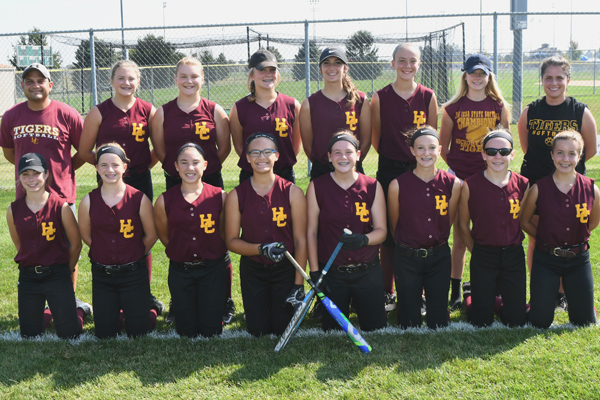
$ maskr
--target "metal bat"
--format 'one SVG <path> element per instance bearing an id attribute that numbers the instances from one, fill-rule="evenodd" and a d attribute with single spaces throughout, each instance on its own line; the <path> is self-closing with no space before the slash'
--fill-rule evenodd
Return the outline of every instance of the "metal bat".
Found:
<path id="1" fill-rule="evenodd" d="M 285 255 L 308 283 L 309 283 L 329 313 L 346 333 L 356 346 L 364 353 L 369 353 L 372 349 L 371 347 L 354 327 L 343 313 L 339 309 L 318 287 L 310 278 L 289 252 L 285 251 Z"/>

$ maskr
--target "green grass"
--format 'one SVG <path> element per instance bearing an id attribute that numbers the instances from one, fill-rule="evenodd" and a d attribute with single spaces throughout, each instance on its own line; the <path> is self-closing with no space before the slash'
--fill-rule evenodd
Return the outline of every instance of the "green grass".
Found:
<path id="1" fill-rule="evenodd" d="M 496 325 L 487 329 L 474 329 L 469 326 L 462 311 L 452 312 L 450 328 L 435 332 L 424 329 L 397 330 L 395 313 L 389 313 L 389 329 L 364 335 L 374 350 L 370 355 L 363 354 L 341 333 L 323 335 L 311 319 L 305 321 L 300 332 L 280 354 L 273 351 L 278 339 L 274 337 L 253 338 L 243 332 L 245 328 L 237 265 L 239 258 L 233 254 L 234 272 L 233 296 L 238 308 L 235 321 L 220 338 L 194 340 L 179 339 L 161 317 L 154 334 L 138 340 L 119 339 L 99 341 L 93 338 L 93 322 L 86 319 L 84 338 L 74 342 L 56 340 L 53 334 L 41 340 L 19 340 L 18 331 L 17 296 L 17 269 L 12 259 L 15 254 L 4 219 L 0 217 L 0 254 L 3 264 L 0 274 L 0 398 L 76 399 L 81 398 L 215 398 L 265 399 L 274 398 L 312 399 L 319 398 L 367 399 L 400 398 L 484 398 L 600 398 L 600 345 L 598 327 L 575 329 L 568 325 L 567 314 L 556 312 L 555 327 L 548 330 L 530 328 L 508 329 Z M 152 291 L 160 299 L 168 303 L 167 270 L 168 262 L 160 241 L 153 249 Z M 13 167 L 2 158 L 0 162 L 0 203 L 4 211 L 14 196 Z M 91 301 L 91 276 L 87 250 L 83 247 L 77 294 L 84 301 Z M 93 169 L 88 165 L 77 172 L 79 199 L 94 188 Z M 594 279 L 600 281 L 598 233 L 594 231 L 591 251 Z M 236 158 L 231 155 L 226 164 L 226 187 L 229 191 L 237 182 Z M 158 167 L 153 172 L 156 196 L 164 191 L 164 180 Z M 298 165 L 299 186 L 306 190 L 306 161 L 303 157 Z M 374 176 L 377 156 L 372 150 L 365 164 L 367 174 Z M 590 177 L 600 179 L 600 162 L 593 158 L 588 164 Z M 519 148 L 512 169 L 518 171 L 522 160 L 522 153 Z M 595 306 L 600 309 L 600 286 L 595 286 Z M 469 265 L 467 260 L 464 280 L 469 280 Z"/>

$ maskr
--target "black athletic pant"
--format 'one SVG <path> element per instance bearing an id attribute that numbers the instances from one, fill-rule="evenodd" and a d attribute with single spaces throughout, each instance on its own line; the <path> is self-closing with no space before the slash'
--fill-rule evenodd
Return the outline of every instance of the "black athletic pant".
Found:
<path id="1" fill-rule="evenodd" d="M 535 248 L 533 260 L 530 283 L 530 303 L 531 307 L 528 317 L 530 324 L 540 328 L 548 328 L 553 321 L 556 302 L 556 295 L 558 291 L 561 277 L 569 305 L 568 309 L 569 319 L 572 324 L 580 326 L 596 323 L 596 317 L 593 304 L 594 298 L 593 278 L 590 260 L 589 251 L 585 251 L 571 258 L 558 257 Z"/>

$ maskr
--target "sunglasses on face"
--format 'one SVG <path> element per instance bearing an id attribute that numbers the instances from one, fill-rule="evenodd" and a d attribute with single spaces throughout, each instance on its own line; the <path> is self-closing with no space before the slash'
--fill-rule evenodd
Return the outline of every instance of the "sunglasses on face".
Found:
<path id="1" fill-rule="evenodd" d="M 262 154 L 267 158 L 276 153 L 277 153 L 277 151 L 273 149 L 266 149 L 262 150 L 253 150 L 248 152 L 249 156 L 253 158 L 258 158 Z"/>
<path id="2" fill-rule="evenodd" d="M 513 150 L 512 148 L 485 148 L 484 151 L 488 156 L 494 156 L 499 152 L 501 156 L 507 156 L 511 154 Z"/>

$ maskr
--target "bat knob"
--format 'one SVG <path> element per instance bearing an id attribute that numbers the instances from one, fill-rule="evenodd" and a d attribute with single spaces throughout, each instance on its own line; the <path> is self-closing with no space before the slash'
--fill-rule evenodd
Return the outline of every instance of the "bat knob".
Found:
<path id="1" fill-rule="evenodd" d="M 344 233 L 344 234 L 348 235 L 352 235 L 352 231 L 350 229 L 346 228 L 345 227 L 343 231 Z"/>

